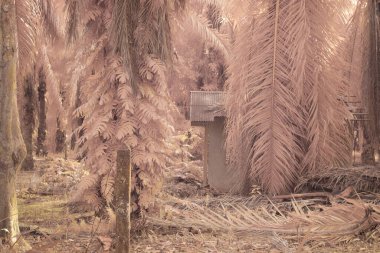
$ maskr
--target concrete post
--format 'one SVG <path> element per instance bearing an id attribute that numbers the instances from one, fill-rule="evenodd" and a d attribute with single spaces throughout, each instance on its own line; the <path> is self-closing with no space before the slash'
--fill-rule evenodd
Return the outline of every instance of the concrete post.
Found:
<path id="1" fill-rule="evenodd" d="M 131 159 L 129 150 L 119 150 L 117 153 L 117 167 L 114 192 L 115 199 L 116 227 L 116 253 L 130 253 L 130 230 L 131 226 L 130 221 L 130 210 L 131 188 Z"/>

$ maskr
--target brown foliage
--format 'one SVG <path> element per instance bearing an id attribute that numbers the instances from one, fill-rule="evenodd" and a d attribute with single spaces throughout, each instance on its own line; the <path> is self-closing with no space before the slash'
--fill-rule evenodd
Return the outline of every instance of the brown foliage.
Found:
<path id="1" fill-rule="evenodd" d="M 352 10 L 352 6 L 345 1 L 264 1 L 256 1 L 250 7 L 246 22 L 239 29 L 230 66 L 231 77 L 229 81 L 227 105 L 228 119 L 228 130 L 227 149 L 231 170 L 236 178 L 236 191 L 249 191 L 248 187 L 257 181 L 266 192 L 273 194 L 291 192 L 300 174 L 316 172 L 333 166 L 347 165 L 350 161 L 350 139 L 345 120 L 349 115 L 348 110 L 340 98 L 344 97 L 347 83 L 344 71 L 348 65 L 346 61 L 345 41 L 347 21 L 342 10 Z"/>

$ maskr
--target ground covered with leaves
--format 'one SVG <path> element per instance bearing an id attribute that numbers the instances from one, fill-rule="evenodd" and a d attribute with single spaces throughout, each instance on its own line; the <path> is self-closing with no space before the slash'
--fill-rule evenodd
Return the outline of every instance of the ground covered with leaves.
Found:
<path id="1" fill-rule="evenodd" d="M 247 197 L 228 196 L 220 194 L 202 184 L 202 163 L 196 159 L 183 161 L 180 151 L 178 162 L 165 172 L 166 179 L 163 190 L 156 201 L 157 211 L 144 218 L 144 226 L 134 231 L 132 243 L 132 252 L 380 252 L 380 230 L 377 225 L 380 220 L 379 194 L 373 192 L 357 193 L 353 187 L 345 184 L 346 190 L 338 193 L 315 193 L 308 196 L 285 196 L 274 199 L 270 199 L 257 193 Z M 95 217 L 95 212 L 69 208 L 68 203 L 78 181 L 89 172 L 78 162 L 57 157 L 37 158 L 35 171 L 30 172 L 24 171 L 20 173 L 18 182 L 19 216 L 23 235 L 33 248 L 30 252 L 113 252 L 113 218 L 101 219 Z"/>

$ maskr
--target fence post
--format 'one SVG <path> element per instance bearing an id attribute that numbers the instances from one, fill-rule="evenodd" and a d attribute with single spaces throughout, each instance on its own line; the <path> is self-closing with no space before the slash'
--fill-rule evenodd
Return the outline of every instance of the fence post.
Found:
<path id="1" fill-rule="evenodd" d="M 131 185 L 131 159 L 129 150 L 118 150 L 117 153 L 117 163 L 115 183 L 114 190 L 115 206 L 116 220 L 116 253 L 130 253 L 130 230 L 131 226 L 130 221 L 130 207 Z"/>

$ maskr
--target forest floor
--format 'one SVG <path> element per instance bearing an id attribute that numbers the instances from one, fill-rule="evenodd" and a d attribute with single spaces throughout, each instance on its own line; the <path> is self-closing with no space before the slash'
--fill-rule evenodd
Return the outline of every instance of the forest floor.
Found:
<path id="1" fill-rule="evenodd" d="M 71 191 L 83 175 L 87 173 L 82 165 L 72 160 L 67 160 L 57 157 L 36 158 L 36 168 L 33 172 L 24 171 L 20 172 L 17 182 L 20 225 L 23 235 L 33 248 L 29 253 L 82 252 L 94 253 L 99 252 L 111 252 L 107 250 L 111 244 L 112 230 L 107 223 L 94 218 L 94 212 L 71 213 L 67 205 Z M 277 242 L 273 237 L 251 236 L 239 236 L 234 234 L 208 231 L 204 232 L 187 228 L 178 228 L 162 227 L 148 224 L 148 228 L 138 236 L 134 236 L 132 243 L 132 252 L 187 252 L 191 253 L 206 252 L 319 252 L 380 252 L 380 229 L 373 230 L 370 236 L 360 236 L 345 243 L 336 245 L 324 242 L 306 245 L 296 240 L 285 240 L 278 237 Z M 187 200 L 201 199 L 214 194 L 210 189 L 202 187 L 200 183 L 202 174 L 200 161 L 192 161 L 191 166 L 182 164 L 186 169 L 180 168 L 174 169 L 167 181 L 163 191 L 163 196 Z M 287 247 L 279 247 L 279 242 Z"/>

